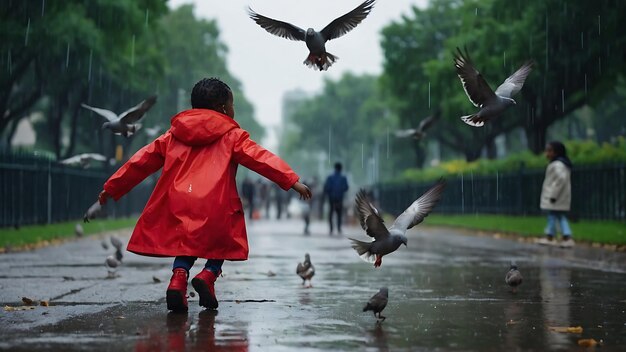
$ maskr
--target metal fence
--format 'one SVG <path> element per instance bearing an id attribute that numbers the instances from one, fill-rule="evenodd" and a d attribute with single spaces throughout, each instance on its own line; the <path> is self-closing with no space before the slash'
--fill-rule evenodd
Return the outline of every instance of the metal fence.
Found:
<path id="1" fill-rule="evenodd" d="M 51 159 L 30 154 L 12 154 L 0 153 L 0 227 L 16 227 L 33 224 L 44 224 L 81 219 L 87 208 L 96 201 L 99 192 L 110 173 L 102 169 L 85 169 L 62 165 Z M 154 185 L 153 180 L 149 179 L 134 189 L 127 195 L 117 202 L 110 201 L 107 205 L 106 209 L 108 217 L 123 217 L 139 214 L 145 205 L 152 191 Z"/>
<path id="2" fill-rule="evenodd" d="M 539 202 L 545 170 L 528 170 L 521 168 L 515 172 L 476 177 L 472 174 L 462 174 L 457 177 L 448 179 L 448 184 L 442 199 L 434 212 L 452 214 L 473 214 L 478 213 L 520 215 L 540 215 Z M 626 220 L 626 166 L 621 165 L 575 166 L 571 174 L 572 192 L 572 206 L 571 213 L 573 217 L 589 219 Z M 376 191 L 381 208 L 393 214 L 399 214 L 434 183 L 390 185 L 380 184 Z"/>

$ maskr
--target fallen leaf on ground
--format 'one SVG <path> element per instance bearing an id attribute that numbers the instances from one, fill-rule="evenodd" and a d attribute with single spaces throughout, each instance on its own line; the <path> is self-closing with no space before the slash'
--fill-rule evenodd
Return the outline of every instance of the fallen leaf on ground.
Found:
<path id="1" fill-rule="evenodd" d="M 583 328 L 580 326 L 576 326 L 578 327 L 549 327 L 549 330 L 556 332 L 565 333 L 570 333 L 579 334 L 583 332 Z"/>
<path id="2" fill-rule="evenodd" d="M 22 297 L 22 302 L 26 305 L 28 306 L 33 305 L 34 301 L 34 300 L 27 297 Z"/>
<path id="3" fill-rule="evenodd" d="M 114 319 L 122 320 L 120 319 L 125 319 L 125 317 L 123 316 L 118 316 Z"/>
<path id="4" fill-rule="evenodd" d="M 21 306 L 17 307 L 9 306 L 5 306 L 4 309 L 6 311 L 17 311 L 28 310 L 32 310 L 36 308 L 33 306 Z"/>
<path id="5" fill-rule="evenodd" d="M 273 277 L 277 275 L 276 274 L 270 270 L 270 271 L 267 272 L 267 276 L 269 277 Z"/>
<path id="6" fill-rule="evenodd" d="M 519 322 L 512 320 L 508 320 L 510 321 L 506 322 L 507 327 L 509 325 L 514 325 L 518 323 Z"/>
<path id="7" fill-rule="evenodd" d="M 581 339 L 577 341 L 577 343 L 579 346 L 586 347 L 593 347 L 599 344 L 601 344 L 602 340 L 599 342 L 592 338 L 590 339 Z"/>
<path id="8" fill-rule="evenodd" d="M 49 301 L 46 301 L 42 300 L 41 302 L 40 300 L 40 305 L 46 307 L 50 306 L 49 305 Z"/>

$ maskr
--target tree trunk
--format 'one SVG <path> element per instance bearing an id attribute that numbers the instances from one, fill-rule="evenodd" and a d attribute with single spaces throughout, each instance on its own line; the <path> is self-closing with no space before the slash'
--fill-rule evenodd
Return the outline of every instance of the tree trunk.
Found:
<path id="1" fill-rule="evenodd" d="M 416 167 L 421 169 L 424 165 L 426 158 L 426 154 L 427 154 L 425 149 L 421 142 L 422 141 L 414 141 L 413 146 L 414 151 L 415 153 L 415 157 Z"/>
<path id="2" fill-rule="evenodd" d="M 537 125 L 529 126 L 525 127 L 528 144 L 529 149 L 535 154 L 540 154 L 545 149 L 546 141 L 547 126 L 544 124 L 535 124 Z"/>
<path id="3" fill-rule="evenodd" d="M 67 149 L 65 153 L 65 158 L 69 158 L 74 152 L 75 147 L 76 143 L 77 127 L 78 116 L 81 108 L 81 103 L 85 98 L 87 94 L 87 90 L 83 88 L 78 95 L 76 101 L 74 101 L 72 109 L 72 113 L 70 131 L 70 135 L 69 144 Z"/>
<path id="4" fill-rule="evenodd" d="M 485 146 L 487 154 L 488 159 L 492 160 L 497 158 L 497 147 L 495 143 L 495 137 L 489 137 L 486 141 Z"/>

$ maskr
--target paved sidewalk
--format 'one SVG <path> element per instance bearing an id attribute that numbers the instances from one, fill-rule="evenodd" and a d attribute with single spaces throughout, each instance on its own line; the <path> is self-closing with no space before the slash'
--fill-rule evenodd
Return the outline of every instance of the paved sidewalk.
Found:
<path id="1" fill-rule="evenodd" d="M 324 223 L 313 223 L 311 236 L 302 236 L 302 223 L 296 219 L 279 222 L 260 221 L 249 224 L 250 260 L 243 262 L 226 262 L 216 288 L 220 305 L 219 312 L 202 311 L 197 303 L 198 297 L 190 298 L 189 314 L 167 314 L 164 296 L 171 272 L 171 258 L 145 258 L 127 252 L 117 278 L 108 279 L 103 259 L 114 250 L 105 251 L 99 242 L 112 233 L 82 239 L 34 251 L 0 255 L 0 305 L 16 307 L 21 305 L 21 297 L 50 301 L 50 307 L 38 306 L 32 310 L 0 312 L 0 349 L 21 350 L 251 351 L 334 350 L 374 351 L 436 349 L 448 350 L 575 349 L 578 338 L 604 339 L 603 351 L 626 350 L 626 316 L 624 312 L 626 295 L 626 254 L 587 248 L 565 249 L 540 247 L 516 241 L 458 235 L 451 230 L 430 229 L 409 234 L 408 246 L 385 258 L 380 270 L 360 260 L 346 237 L 366 238 L 359 228 L 347 227 L 345 236 L 328 236 Z M 366 301 L 383 285 L 389 286 L 390 302 L 384 313 L 389 318 L 378 326 L 372 314 L 361 311 Z M 297 262 L 302 260 L 305 252 L 309 252 L 317 272 L 311 289 L 304 289 L 294 271 Z M 524 276 L 524 282 L 517 295 L 511 294 L 503 281 L 510 260 L 516 260 Z M 549 332 L 547 326 L 579 326 L 585 330 L 579 335 Z M 127 242 L 130 230 L 113 233 Z M 202 268 L 200 260 L 192 271 L 192 275 Z"/>

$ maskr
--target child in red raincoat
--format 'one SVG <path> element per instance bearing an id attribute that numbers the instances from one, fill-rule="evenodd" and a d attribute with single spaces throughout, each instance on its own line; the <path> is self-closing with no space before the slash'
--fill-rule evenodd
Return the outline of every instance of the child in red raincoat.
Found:
<path id="1" fill-rule="evenodd" d="M 230 87 L 217 78 L 202 79 L 194 86 L 191 96 L 192 109 L 181 112 L 171 119 L 171 128 L 151 143 L 137 152 L 114 174 L 107 180 L 99 197 L 100 203 L 104 204 L 109 197 L 117 200 L 148 176 L 162 168 L 162 173 L 138 221 L 126 249 L 137 254 L 149 256 L 175 257 L 172 276 L 166 295 L 168 310 L 187 311 L 186 289 L 189 272 L 197 258 L 207 258 L 205 268 L 192 279 L 192 286 L 198 292 L 201 306 L 214 309 L 218 307 L 214 289 L 214 282 L 220 274 L 224 260 L 246 260 L 248 256 L 248 245 L 242 203 L 238 194 L 235 180 L 238 164 L 242 165 L 268 178 L 285 190 L 294 189 L 305 199 L 310 199 L 311 193 L 307 186 L 299 182 L 299 177 L 285 162 L 250 139 L 249 133 L 242 129 L 235 121 L 233 94 Z"/>

